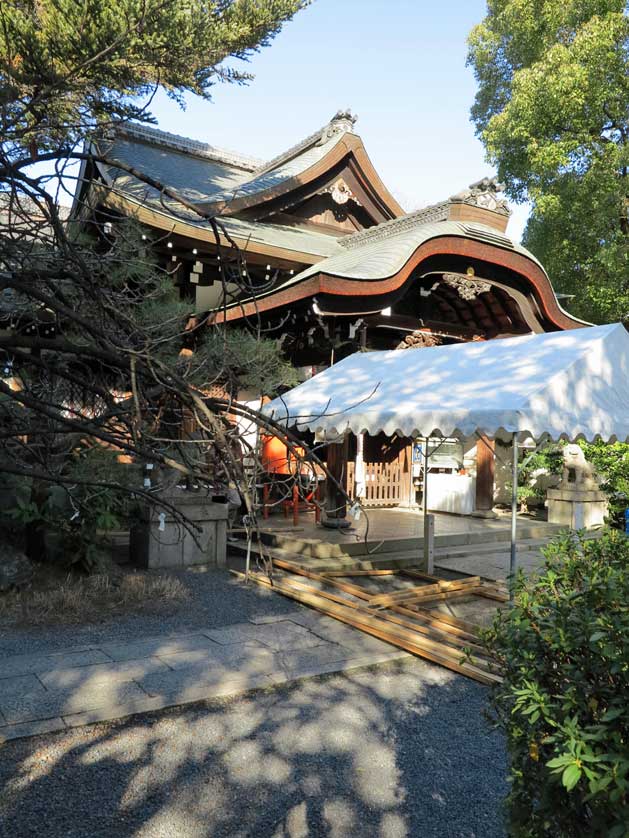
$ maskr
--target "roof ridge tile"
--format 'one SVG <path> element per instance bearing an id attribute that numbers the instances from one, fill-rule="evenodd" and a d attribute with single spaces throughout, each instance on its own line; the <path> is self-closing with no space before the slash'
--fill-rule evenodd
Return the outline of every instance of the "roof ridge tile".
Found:
<path id="1" fill-rule="evenodd" d="M 339 239 L 338 244 L 347 249 L 351 249 L 373 241 L 377 241 L 406 231 L 422 225 L 448 220 L 449 199 L 441 202 L 424 207 L 397 218 L 382 223 L 346 236 Z"/>
<path id="2" fill-rule="evenodd" d="M 324 144 L 337 135 L 351 132 L 356 121 L 357 117 L 348 109 L 338 111 L 328 123 L 280 154 L 260 166 L 255 172 L 256 176 L 269 172 L 316 144 Z"/>
<path id="3" fill-rule="evenodd" d="M 216 147 L 206 143 L 149 126 L 132 123 L 128 123 L 116 127 L 116 133 L 136 138 L 146 142 L 167 147 L 185 153 L 217 161 L 253 173 L 264 163 L 260 159 Z"/>

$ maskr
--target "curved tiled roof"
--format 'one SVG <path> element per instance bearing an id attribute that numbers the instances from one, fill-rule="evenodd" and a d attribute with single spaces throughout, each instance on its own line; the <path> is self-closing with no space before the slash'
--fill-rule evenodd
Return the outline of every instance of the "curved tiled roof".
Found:
<path id="1" fill-rule="evenodd" d="M 311 266 L 292 278 L 291 284 L 299 282 L 315 274 L 320 274 L 367 281 L 386 279 L 400 271 L 418 247 L 430 239 L 445 236 L 456 236 L 475 240 L 514 251 L 530 259 L 542 268 L 538 260 L 526 249 L 509 238 L 488 227 L 476 224 L 447 221 L 424 223 L 413 222 L 413 214 L 377 226 L 358 235 L 363 237 L 355 248 L 344 246 L 341 252 Z M 354 237 L 340 240 L 339 244 L 343 245 Z"/>
<path id="2" fill-rule="evenodd" d="M 248 180 L 242 181 L 233 187 L 212 196 L 211 203 L 228 203 L 236 199 L 246 198 L 251 196 L 274 188 L 286 181 L 299 176 L 324 158 L 339 142 L 347 132 L 340 130 L 324 142 L 307 147 L 302 151 L 286 160 L 280 160 L 277 165 L 254 176 Z"/>

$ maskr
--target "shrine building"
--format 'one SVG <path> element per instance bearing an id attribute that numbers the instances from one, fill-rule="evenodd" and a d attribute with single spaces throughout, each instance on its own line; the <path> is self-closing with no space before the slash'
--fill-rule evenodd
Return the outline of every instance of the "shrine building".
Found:
<path id="1" fill-rule="evenodd" d="M 142 226 L 157 262 L 170 271 L 181 296 L 210 324 L 227 323 L 236 327 L 259 322 L 267 335 L 280 341 L 284 355 L 306 378 L 355 351 L 377 349 L 417 351 L 418 382 L 423 374 L 420 347 L 578 328 L 586 325 L 562 309 L 541 262 L 506 234 L 510 211 L 494 180 L 486 178 L 433 205 L 406 214 L 373 167 L 350 112 L 339 112 L 322 128 L 268 162 L 261 161 L 146 126 L 126 124 L 95 144 L 95 151 L 110 160 L 120 161 L 127 170 L 93 161 L 84 165 L 73 209 L 73 220 L 101 232 L 123 217 L 134 217 Z M 473 439 L 447 442 L 432 459 L 434 496 L 428 500 L 432 509 L 466 513 L 488 511 L 499 498 L 491 441 L 481 445 Z M 417 466 L 412 439 L 361 436 L 366 483 L 361 496 L 367 506 L 414 506 L 418 501 Z M 341 473 L 352 495 L 356 439 L 351 440 Z M 184 197 L 187 207 L 168 196 L 168 189 Z M 218 232 L 208 220 L 212 216 L 221 221 Z M 236 247 L 241 258 L 230 257 Z"/>

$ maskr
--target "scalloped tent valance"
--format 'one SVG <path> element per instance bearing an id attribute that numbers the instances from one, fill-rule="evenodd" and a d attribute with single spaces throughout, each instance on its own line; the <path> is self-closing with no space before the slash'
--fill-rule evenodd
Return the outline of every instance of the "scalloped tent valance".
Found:
<path id="1" fill-rule="evenodd" d="M 481 342 L 398 351 L 356 353 L 266 405 L 263 411 L 284 425 L 337 437 L 345 431 L 440 437 L 468 436 L 478 431 L 490 437 L 510 439 L 514 433 L 539 439 L 629 440 L 629 335 L 621 323 L 566 331 Z"/>

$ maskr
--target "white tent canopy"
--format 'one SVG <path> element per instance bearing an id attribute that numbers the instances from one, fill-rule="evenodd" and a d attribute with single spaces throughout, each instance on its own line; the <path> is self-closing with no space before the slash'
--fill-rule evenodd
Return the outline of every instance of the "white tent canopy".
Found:
<path id="1" fill-rule="evenodd" d="M 469 436 L 477 431 L 494 438 L 512 438 L 515 433 L 523 436 L 595 440 L 629 440 L 629 335 L 621 323 L 568 331 L 428 348 L 356 353 L 264 406 L 265 413 L 284 425 L 336 436 L 346 431 L 429 437 Z"/>

